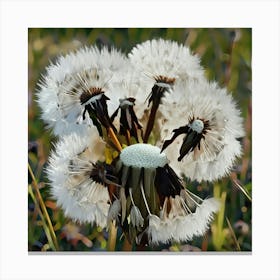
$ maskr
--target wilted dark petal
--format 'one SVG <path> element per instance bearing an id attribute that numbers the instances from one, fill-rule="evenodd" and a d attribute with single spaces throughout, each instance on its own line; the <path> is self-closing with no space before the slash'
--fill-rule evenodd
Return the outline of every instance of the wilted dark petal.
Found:
<path id="1" fill-rule="evenodd" d="M 131 171 L 130 182 L 128 183 L 132 186 L 129 187 L 136 188 L 139 186 L 140 178 L 140 177 L 142 173 L 142 169 L 137 167 L 133 167 Z"/>
<path id="2" fill-rule="evenodd" d="M 121 204 L 121 223 L 123 224 L 125 220 L 126 216 L 126 205 L 127 201 L 125 193 L 125 188 L 123 187 L 120 188 L 120 194 L 119 192 Z"/>
<path id="3" fill-rule="evenodd" d="M 150 198 L 151 192 L 154 192 L 154 183 L 156 172 L 156 170 L 151 168 L 146 168 L 144 171 L 144 187 L 147 198 Z"/>
<path id="4" fill-rule="evenodd" d="M 200 149 L 200 142 L 203 137 L 203 135 L 191 130 L 189 130 L 189 132 L 185 137 L 183 141 L 182 145 L 180 149 L 180 156 L 178 157 L 178 161 L 181 161 L 183 157 L 187 155 L 188 153 L 192 151 L 197 147 Z"/>
<path id="5" fill-rule="evenodd" d="M 118 178 L 113 175 L 114 171 L 112 166 L 102 162 L 98 162 L 96 163 L 92 163 L 92 168 L 89 175 L 90 175 L 90 177 L 93 181 L 103 185 L 108 185 L 110 184 L 117 185 L 118 181 Z"/>
<path id="6" fill-rule="evenodd" d="M 126 184 L 128 179 L 130 168 L 131 170 L 131 167 L 123 165 L 123 166 L 121 170 L 121 181 L 122 187 L 125 187 Z"/>
<path id="7" fill-rule="evenodd" d="M 98 128 L 100 134 L 101 130 L 102 131 L 100 127 L 101 125 L 107 129 L 110 127 L 116 132 L 116 129 L 112 123 L 112 122 L 108 114 L 107 104 L 107 100 L 109 100 L 109 98 L 104 94 L 102 94 L 102 95 L 99 99 L 95 100 L 91 103 L 85 105 L 85 109 L 83 113 L 83 119 L 85 119 L 85 112 L 87 111 L 94 125 Z"/>
<path id="8" fill-rule="evenodd" d="M 156 84 L 155 84 L 152 89 L 152 91 L 149 96 L 148 103 L 148 107 L 152 102 L 152 106 L 147 125 L 143 140 L 145 144 L 146 143 L 148 142 L 148 139 L 153 128 L 156 116 L 156 113 L 161 103 L 161 99 L 164 97 L 164 93 L 167 91 L 167 87 L 162 87 Z M 175 81 L 175 78 L 174 81 L 172 83 Z"/>
<path id="9" fill-rule="evenodd" d="M 163 166 L 165 167 L 158 167 L 156 171 L 155 184 L 158 193 L 161 201 L 161 205 L 163 205 L 164 199 L 167 197 L 171 197 L 169 196 L 175 197 L 175 195 L 180 195 L 180 193 L 183 188 L 182 182 L 181 182 L 179 178 L 171 167 L 167 165 Z"/>
<path id="10" fill-rule="evenodd" d="M 178 161 L 181 161 L 185 156 L 191 152 L 196 148 L 200 149 L 200 143 L 209 128 L 209 121 L 191 118 L 193 119 L 189 120 L 189 124 L 185 126 L 183 126 L 173 130 L 174 133 L 171 139 L 164 141 L 164 143 L 161 151 L 162 151 L 167 148 L 170 144 L 172 144 L 177 137 L 182 134 L 186 134 L 183 140 L 183 142 L 181 146 L 179 151 L 180 155 L 178 158 Z M 192 124 L 195 122 L 199 122 L 202 124 L 201 131 L 197 132 L 193 126 L 192 128 Z"/>
<path id="11" fill-rule="evenodd" d="M 135 138 L 137 142 L 139 142 L 138 135 L 138 130 L 141 130 L 142 128 L 135 113 L 133 108 L 135 100 L 134 98 L 128 98 L 124 99 L 121 99 L 120 102 L 121 104 L 113 114 L 110 119 L 112 123 L 120 110 L 120 135 L 124 135 L 124 136 L 128 137 L 128 135 L 133 137 Z"/>
<path id="12" fill-rule="evenodd" d="M 187 126 L 183 126 L 179 128 L 173 130 L 174 133 L 171 139 L 165 141 L 161 150 L 161 152 L 167 148 L 179 135 L 188 133 L 189 129 L 189 127 Z"/>

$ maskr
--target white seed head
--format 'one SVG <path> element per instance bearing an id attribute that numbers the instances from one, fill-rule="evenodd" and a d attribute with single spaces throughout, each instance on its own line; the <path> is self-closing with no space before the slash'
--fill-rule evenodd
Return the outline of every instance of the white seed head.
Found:
<path id="1" fill-rule="evenodd" d="M 202 121 L 198 119 L 194 120 L 190 125 L 189 123 L 189 126 L 192 130 L 197 132 L 198 134 L 202 133 L 203 129 L 204 129 L 204 125 L 203 121 Z"/>
<path id="2" fill-rule="evenodd" d="M 84 113 L 85 106 L 101 98 L 102 94 L 94 96 L 81 105 L 80 97 L 85 92 L 89 92 L 91 88 L 101 88 L 106 92 L 112 87 L 115 82 L 119 80 L 120 73 L 127 68 L 128 62 L 127 58 L 120 52 L 115 49 L 109 49 L 105 47 L 99 49 L 95 46 L 88 48 L 86 47 L 71 53 L 65 56 L 58 57 L 55 64 L 50 64 L 46 69 L 46 73 L 39 85 L 39 89 L 37 93 L 37 101 L 42 113 L 41 117 L 49 128 L 53 129 L 53 133 L 58 136 L 68 135 L 73 131 L 82 135 L 87 132 L 88 127 L 93 127 L 92 121 L 88 113 Z"/>
<path id="3" fill-rule="evenodd" d="M 62 137 L 55 146 L 55 150 L 51 154 L 48 166 L 46 170 L 50 184 L 52 196 L 56 201 L 58 206 L 63 209 L 65 216 L 69 217 L 75 221 L 82 223 L 94 223 L 103 228 L 106 226 L 108 213 L 110 205 L 110 198 L 107 188 L 100 184 L 94 181 L 90 177 L 90 173 L 92 169 L 92 163 L 103 159 L 104 143 L 99 142 L 101 139 L 96 128 L 92 128 L 91 134 L 82 136 L 74 133 Z"/>
<path id="4" fill-rule="evenodd" d="M 166 153 L 161 153 L 159 148 L 155 146 L 149 145 L 151 144 L 145 144 L 139 143 L 141 144 L 136 144 L 129 146 L 122 150 L 120 157 L 121 160 L 124 165 L 128 166 L 148 168 L 153 168 L 162 167 L 168 163 L 168 160 L 165 154 Z"/>
<path id="5" fill-rule="evenodd" d="M 182 173 L 192 180 L 203 181 L 211 181 L 216 180 L 228 174 L 234 164 L 236 159 L 241 156 L 241 145 L 238 139 L 244 136 L 243 120 L 235 102 L 232 97 L 225 88 L 220 88 L 217 83 L 202 81 L 193 81 L 191 82 L 178 84 L 173 90 L 173 94 L 166 95 L 160 108 L 160 112 L 164 121 L 161 128 L 162 140 L 167 139 L 174 129 L 186 125 L 187 119 L 194 118 L 194 121 L 188 124 L 190 129 L 198 133 L 203 131 L 206 127 L 206 123 L 202 124 L 202 120 L 207 120 L 209 128 L 200 142 L 200 149 L 195 149 L 183 158 L 183 164 L 177 161 L 184 135 L 178 136 L 172 144 L 164 150 L 170 162 L 170 166 L 178 173 Z"/>
<path id="6" fill-rule="evenodd" d="M 128 55 L 129 59 L 134 67 L 140 71 L 140 73 L 154 77 L 160 75 L 168 77 L 177 77 L 184 80 L 193 78 L 198 79 L 204 79 L 204 73 L 203 69 L 200 64 L 200 58 L 196 55 L 192 54 L 191 50 L 186 46 L 178 43 L 174 41 L 159 39 L 152 39 L 154 40 L 149 40 L 135 46 Z"/>

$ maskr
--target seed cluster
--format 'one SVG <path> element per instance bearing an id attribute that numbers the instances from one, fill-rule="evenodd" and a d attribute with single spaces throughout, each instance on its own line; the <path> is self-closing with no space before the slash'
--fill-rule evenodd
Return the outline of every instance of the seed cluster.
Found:
<path id="1" fill-rule="evenodd" d="M 188 47 L 160 39 L 145 42 L 135 47 L 127 57 L 114 49 L 86 48 L 68 56 L 60 58 L 57 64 L 50 67 L 38 95 L 38 101 L 42 111 L 42 117 L 60 139 L 49 159 L 48 175 L 53 196 L 66 215 L 77 221 L 94 223 L 103 228 L 108 228 L 113 224 L 119 227 L 129 241 L 140 245 L 187 241 L 204 234 L 214 214 L 220 208 L 218 203 L 214 198 L 203 199 L 188 191 L 181 176 L 181 172 L 191 179 L 212 181 L 225 175 L 230 169 L 234 160 L 242 152 L 237 138 L 242 135 L 242 121 L 232 99 L 225 90 L 205 80 L 204 73 L 197 57 L 191 53 Z"/>

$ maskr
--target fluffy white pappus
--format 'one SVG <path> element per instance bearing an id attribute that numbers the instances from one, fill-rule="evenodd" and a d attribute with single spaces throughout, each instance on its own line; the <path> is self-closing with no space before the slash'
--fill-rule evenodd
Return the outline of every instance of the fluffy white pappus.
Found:
<path id="1" fill-rule="evenodd" d="M 53 80 L 58 86 L 69 76 L 77 74 L 83 71 L 87 71 L 93 69 L 106 69 L 109 71 L 114 73 L 119 70 L 126 66 L 127 60 L 124 54 L 117 50 L 113 48 L 110 51 L 106 46 L 101 49 L 95 46 L 89 47 L 84 47 L 76 51 L 72 52 L 64 56 L 59 56 L 55 63 L 51 63 L 47 68 L 47 72 L 46 76 Z"/>
<path id="2" fill-rule="evenodd" d="M 209 228 L 209 226 L 214 217 L 214 214 L 220 209 L 220 204 L 218 200 L 214 198 L 205 199 L 197 208 L 195 212 L 191 214 L 184 217 L 179 217 L 175 222 L 175 227 L 173 239 L 179 242 L 191 240 L 196 236 L 202 236 Z"/>
<path id="3" fill-rule="evenodd" d="M 200 149 L 197 147 L 183 158 L 182 162 L 178 162 L 179 151 L 181 147 L 186 134 L 179 135 L 166 149 L 165 152 L 170 162 L 170 164 L 176 171 L 184 174 L 191 179 L 200 181 L 204 180 L 212 181 L 227 175 L 238 157 L 242 154 L 239 138 L 244 136 L 243 120 L 231 95 L 229 95 L 225 89 L 220 89 L 216 83 L 200 82 L 194 81 L 180 84 L 173 93 L 173 98 L 167 96 L 163 101 L 163 106 L 160 107 L 162 118 L 161 140 L 162 144 L 166 140 L 171 138 L 173 134 L 172 130 L 184 126 L 189 125 L 192 118 L 201 120 L 208 122 L 208 127 L 204 133 L 204 137 L 200 141 Z"/>
<path id="4" fill-rule="evenodd" d="M 131 224 L 135 227 L 139 228 L 143 227 L 144 224 L 144 220 L 140 211 L 138 207 L 134 205 L 131 207 L 130 216 Z"/>
<path id="5" fill-rule="evenodd" d="M 204 199 L 201 204 L 197 206 L 195 211 L 187 214 L 182 211 L 181 204 L 182 199 L 178 195 L 170 206 L 176 209 L 170 212 L 168 216 L 159 217 L 155 215 L 149 215 L 149 226 L 147 232 L 149 239 L 150 244 L 154 244 L 167 243 L 171 241 L 176 242 L 184 242 L 192 240 L 196 236 L 202 236 L 208 230 L 210 223 L 213 219 L 215 214 L 219 209 L 220 205 L 219 201 L 214 198 Z"/>
<path id="6" fill-rule="evenodd" d="M 131 62 L 141 73 L 153 79 L 159 76 L 164 76 L 169 78 L 173 78 L 181 80 L 192 79 L 204 79 L 204 71 L 200 64 L 200 60 L 198 56 L 191 53 L 190 49 L 187 47 L 174 41 L 159 39 L 152 39 L 154 40 L 149 40 L 135 46 L 128 55 Z"/>
<path id="7" fill-rule="evenodd" d="M 82 223 L 94 223 L 103 228 L 107 225 L 107 217 L 110 205 L 110 200 L 107 188 L 101 184 L 96 182 L 91 179 L 90 175 L 93 168 L 93 163 L 102 158 L 102 151 L 105 145 L 99 137 L 96 128 L 86 137 L 82 137 L 76 134 L 65 136 L 56 144 L 55 150 L 51 154 L 47 169 L 47 173 L 51 188 L 51 192 L 58 205 L 62 208 L 66 216 L 71 218 L 75 221 Z"/>
<path id="8" fill-rule="evenodd" d="M 147 101 L 147 97 L 151 91 L 152 85 L 148 85 L 141 77 L 139 73 L 132 68 L 128 63 L 126 72 L 124 72 L 117 82 L 111 83 L 110 89 L 106 92 L 106 96 L 110 99 L 107 102 L 109 116 L 111 116 L 118 108 L 121 104 L 122 101 L 128 98 L 135 98 L 135 104 L 133 108 L 136 115 L 139 121 L 145 126 L 145 113 L 147 109 L 148 105 L 147 103 L 145 107 L 145 102 Z M 115 118 L 115 123 L 117 127 L 119 125 L 118 121 L 120 117 Z"/>
<path id="9" fill-rule="evenodd" d="M 155 215 L 151 215 L 147 218 L 149 219 L 149 223 L 148 227 L 147 232 L 149 243 L 151 245 L 157 245 L 161 243 L 165 244 L 170 242 L 172 239 L 171 229 L 174 230 L 171 226 L 171 221 L 167 220 L 164 221 L 157 216 Z"/>
<path id="10" fill-rule="evenodd" d="M 82 135 L 86 133 L 89 128 L 92 127 L 92 123 L 87 113 L 84 121 L 82 118 L 81 113 L 83 109 L 79 102 L 73 102 L 69 96 L 57 94 L 57 90 L 51 87 L 46 87 L 42 86 L 40 92 L 37 93 L 37 100 L 38 104 L 41 109 L 41 119 L 46 123 L 47 129 L 50 129 L 54 135 L 59 136 L 67 135 L 73 132 L 77 133 Z M 67 114 L 67 110 L 65 110 L 65 104 L 72 104 L 70 114 Z"/>
<path id="11" fill-rule="evenodd" d="M 47 68 L 47 72 L 40 83 L 40 90 L 36 93 L 37 97 L 37 101 L 42 112 L 42 118 L 49 128 L 53 129 L 54 134 L 58 136 L 62 136 L 70 133 L 74 131 L 77 133 L 84 133 L 88 127 L 92 126 L 92 122 L 87 112 L 84 114 L 84 107 L 81 103 L 80 97 L 83 92 L 88 92 L 93 88 L 99 88 L 105 91 L 109 89 L 112 84 L 117 81 L 120 74 L 126 68 L 128 61 L 126 57 L 120 52 L 114 49 L 110 50 L 104 47 L 101 51 L 95 47 L 85 48 L 80 50 L 58 58 L 56 64 L 52 64 Z"/>
<path id="12" fill-rule="evenodd" d="M 114 73 L 113 78 L 115 82 L 119 81 L 120 77 L 122 77 L 124 72 L 128 69 L 129 62 L 126 56 L 118 50 L 114 48 L 109 49 L 105 47 L 103 47 L 100 52 L 100 55 L 98 63 L 99 66 L 102 70 L 102 68 L 107 69 Z"/>
<path id="13" fill-rule="evenodd" d="M 119 217 L 121 209 L 121 203 L 119 199 L 116 199 L 112 204 L 110 207 L 107 218 L 107 228 L 109 228 L 109 226 L 110 222 L 115 221 L 113 220 L 119 221 Z"/>

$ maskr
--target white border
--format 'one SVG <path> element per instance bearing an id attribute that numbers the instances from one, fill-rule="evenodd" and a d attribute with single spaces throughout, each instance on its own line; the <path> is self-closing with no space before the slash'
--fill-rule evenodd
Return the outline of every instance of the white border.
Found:
<path id="1" fill-rule="evenodd" d="M 60 1 L 22 1 L 1 1 L 1 119 L 1 195 L 0 208 L 1 212 L 0 279 L 157 279 L 280 279 L 279 264 L 279 204 L 279 76 L 279 1 L 138 1 L 121 2 L 117 1 Z M 253 27 L 253 183 L 254 187 L 253 198 L 253 255 L 174 255 L 170 256 L 158 255 L 116 255 L 27 255 L 27 207 L 26 203 L 27 191 L 26 187 L 27 175 L 27 27 Z"/>

